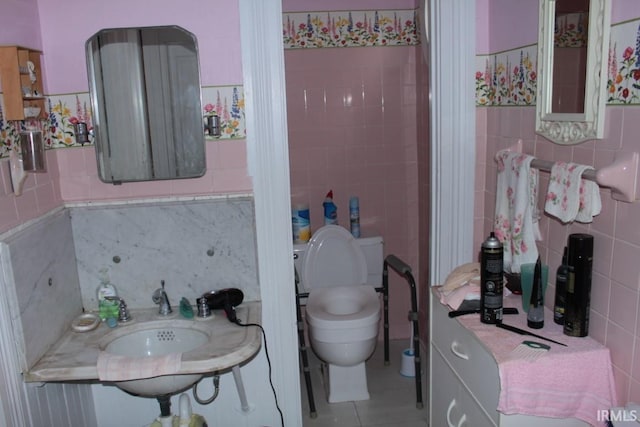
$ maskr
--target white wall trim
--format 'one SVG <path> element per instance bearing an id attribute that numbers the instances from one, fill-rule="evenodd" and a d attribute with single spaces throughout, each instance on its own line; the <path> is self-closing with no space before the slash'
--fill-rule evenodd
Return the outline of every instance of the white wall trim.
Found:
<path id="1" fill-rule="evenodd" d="M 302 425 L 296 327 L 291 216 L 289 163 L 284 68 L 284 53 L 282 41 L 282 9 L 281 0 L 243 0 L 239 2 L 247 135 L 247 150 L 249 169 L 253 179 L 255 206 L 258 270 L 261 291 L 263 323 L 267 336 L 271 361 L 273 368 L 273 380 L 284 417 L 284 423 L 289 426 Z M 279 417 L 262 422 L 269 425 L 280 425 Z"/>
<path id="2" fill-rule="evenodd" d="M 8 246 L 4 243 L 0 243 L 0 427 L 9 426 L 26 426 L 31 425 L 29 413 L 29 403 L 27 397 L 23 392 L 23 384 L 21 374 L 20 358 L 17 350 L 25 347 L 17 341 L 14 331 L 14 324 L 11 318 L 11 312 L 8 301 L 16 301 L 16 297 L 10 295 L 13 284 L 13 276 L 9 250 Z"/>
<path id="3" fill-rule="evenodd" d="M 446 1 L 430 0 L 430 12 L 431 69 L 430 78 L 431 102 L 431 170 L 430 281 L 432 285 L 442 284 L 450 271 L 460 264 L 471 261 L 475 256 L 473 249 L 474 184 L 475 176 L 475 88 L 472 71 L 475 67 L 475 13 L 475 0 L 452 0 Z"/>

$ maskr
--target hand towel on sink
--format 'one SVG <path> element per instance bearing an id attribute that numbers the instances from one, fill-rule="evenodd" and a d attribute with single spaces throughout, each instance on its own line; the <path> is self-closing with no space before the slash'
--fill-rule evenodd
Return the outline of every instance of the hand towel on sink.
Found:
<path id="1" fill-rule="evenodd" d="M 590 166 L 564 162 L 555 162 L 551 169 L 550 180 L 545 205 L 545 212 L 558 218 L 564 223 L 576 221 L 584 223 L 591 223 L 594 216 L 599 214 L 601 209 L 601 203 L 598 186 L 595 182 L 582 179 L 582 175 L 585 170 L 594 169 Z"/>
<path id="2" fill-rule="evenodd" d="M 98 358 L 97 364 L 98 376 L 101 381 L 122 381 L 155 377 L 157 376 L 174 374 L 180 371 L 182 353 L 171 353 L 163 356 L 141 357 L 133 357 L 116 355 L 106 352 L 100 352 Z"/>
<path id="3" fill-rule="evenodd" d="M 495 156 L 498 168 L 494 230 L 496 237 L 503 243 L 504 261 L 504 271 L 515 273 L 520 273 L 520 264 L 535 263 L 538 257 L 538 252 L 535 240 L 542 240 L 538 222 L 539 216 L 537 206 L 538 170 L 529 166 L 534 158 L 529 155 L 502 149 Z"/>

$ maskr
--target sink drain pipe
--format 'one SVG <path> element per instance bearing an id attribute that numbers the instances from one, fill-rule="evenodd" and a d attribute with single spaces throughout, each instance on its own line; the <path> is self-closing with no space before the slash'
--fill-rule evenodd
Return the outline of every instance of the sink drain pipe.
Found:
<path id="1" fill-rule="evenodd" d="M 238 365 L 232 367 L 232 372 L 238 393 L 241 404 L 241 408 L 243 412 L 249 412 L 251 408 L 248 402 L 240 370 Z M 210 398 L 203 400 L 198 396 L 197 387 L 199 382 L 193 385 L 193 397 L 196 402 L 202 405 L 206 405 L 212 403 L 217 397 L 219 393 L 219 386 L 220 380 L 219 375 L 213 375 L 214 393 Z"/>
<path id="2" fill-rule="evenodd" d="M 217 397 L 219 393 L 219 387 L 220 379 L 219 375 L 214 375 L 213 378 L 214 391 L 213 395 L 209 398 L 204 400 L 199 397 L 197 393 L 197 386 L 199 382 L 193 385 L 193 396 L 195 401 L 201 405 L 207 405 L 213 402 Z"/>
<path id="3" fill-rule="evenodd" d="M 156 398 L 159 404 L 160 408 L 160 416 L 162 417 L 166 417 L 171 415 L 171 410 L 170 408 L 171 404 L 170 399 L 171 395 L 163 395 Z"/>

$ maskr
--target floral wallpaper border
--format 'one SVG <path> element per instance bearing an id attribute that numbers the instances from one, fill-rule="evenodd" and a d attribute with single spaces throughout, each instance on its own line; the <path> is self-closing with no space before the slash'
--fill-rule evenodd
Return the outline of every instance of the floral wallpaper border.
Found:
<path id="1" fill-rule="evenodd" d="M 581 13 L 574 13 L 558 16 L 555 21 L 554 38 L 554 47 L 586 47 L 587 43 L 588 28 L 587 23 L 588 17 L 587 13 L 579 12 Z"/>
<path id="2" fill-rule="evenodd" d="M 607 101 L 608 104 L 621 105 L 629 104 L 640 105 L 640 18 L 623 24 L 612 26 L 611 31 L 610 43 L 608 61 L 608 79 L 607 90 L 608 94 Z"/>
<path id="3" fill-rule="evenodd" d="M 383 45 L 419 45 L 418 22 L 414 11 L 363 11 L 357 12 L 319 12 L 315 15 L 294 13 L 285 14 L 284 40 L 285 48 L 330 47 L 333 42 L 343 47 Z M 476 56 L 476 107 L 507 106 L 533 106 L 536 102 L 537 72 L 537 45 L 531 45 L 500 53 Z M 640 105 L 640 18 L 612 26 L 608 59 L 607 105 Z M 48 96 L 47 119 L 33 123 L 43 130 L 47 149 L 81 146 L 75 140 L 73 124 L 84 120 L 92 128 L 92 117 L 88 92 L 65 95 Z M 221 116 L 222 135 L 219 139 L 245 139 L 246 127 L 243 87 L 239 85 L 202 87 L 203 116 L 214 114 Z M 20 131 L 25 129 L 24 122 L 5 121 L 2 116 L 2 94 L 0 94 L 0 158 L 8 157 L 9 150 L 16 149 Z M 339 41 L 322 42 L 327 35 L 337 35 Z M 325 13 L 329 26 L 318 16 Z M 304 14 L 303 24 L 296 24 L 297 20 Z M 313 31 L 307 31 L 309 22 L 313 27 Z M 217 139 L 206 136 L 209 141 Z"/>
<path id="4" fill-rule="evenodd" d="M 506 106 L 531 106 L 536 104 L 537 74 L 537 44 L 499 53 L 486 55 L 477 55 L 476 60 L 475 85 L 476 89 L 476 106 L 481 107 Z M 608 59 L 607 105 L 640 105 L 640 19 L 612 25 L 611 32 Z"/>
<path id="5" fill-rule="evenodd" d="M 47 119 L 40 121 L 31 121 L 28 125 L 32 125 L 43 131 L 46 148 L 50 149 L 81 146 L 76 141 L 73 129 L 74 123 L 85 122 L 91 130 L 93 125 L 89 94 L 85 93 L 49 96 L 47 100 Z M 206 140 L 232 139 L 244 139 L 246 135 L 246 128 L 243 86 L 218 86 L 214 87 L 202 87 L 202 94 L 203 116 L 217 114 L 221 119 L 222 136 L 218 138 L 206 136 Z M 16 149 L 19 141 L 19 133 L 25 129 L 25 122 L 5 121 L 2 115 L 2 102 L 0 102 L 0 158 L 8 157 L 9 150 Z M 93 144 L 93 137 L 90 137 L 89 145 Z"/>
<path id="6" fill-rule="evenodd" d="M 533 45 L 514 50 L 491 55 L 480 55 L 476 57 L 476 68 L 475 81 L 477 106 L 526 106 L 535 105 L 537 82 L 537 46 Z"/>
<path id="7" fill-rule="evenodd" d="M 333 11 L 290 13 L 283 13 L 283 40 L 285 49 L 326 48 L 419 45 L 420 39 L 418 15 L 416 10 L 369 10 L 367 11 Z"/>

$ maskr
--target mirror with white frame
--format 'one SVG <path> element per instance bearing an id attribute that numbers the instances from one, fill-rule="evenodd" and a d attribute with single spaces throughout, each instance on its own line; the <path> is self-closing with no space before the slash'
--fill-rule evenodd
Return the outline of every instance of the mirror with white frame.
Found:
<path id="1" fill-rule="evenodd" d="M 86 51 L 90 91 L 94 120 L 95 144 L 99 176 L 103 182 L 118 184 L 124 182 L 201 177 L 205 172 L 205 141 L 202 111 L 199 63 L 196 38 L 193 34 L 177 26 L 102 29 L 86 42 Z"/>
<path id="2" fill-rule="evenodd" d="M 607 60 L 608 55 L 611 5 L 610 0 L 539 0 L 538 76 L 536 110 L 536 132 L 557 144 L 570 145 L 603 137 L 604 129 L 604 114 L 606 98 Z"/>

